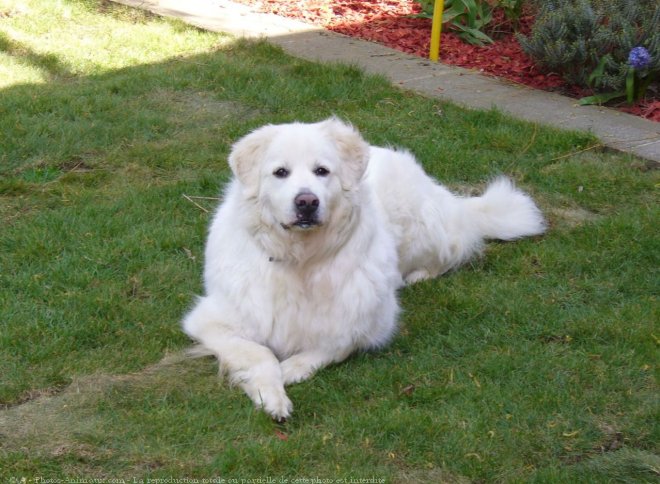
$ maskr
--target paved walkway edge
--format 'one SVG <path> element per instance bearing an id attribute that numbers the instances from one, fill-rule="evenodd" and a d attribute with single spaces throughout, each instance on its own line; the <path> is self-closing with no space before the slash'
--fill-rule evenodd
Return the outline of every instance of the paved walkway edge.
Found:
<path id="1" fill-rule="evenodd" d="M 144 9 L 163 16 L 175 17 L 204 29 L 227 33 L 237 37 L 264 38 L 277 45 L 293 56 L 319 62 L 341 62 L 360 66 L 370 73 L 383 75 L 400 87 L 431 97 L 452 102 L 468 108 L 487 109 L 494 107 L 517 118 L 561 128 L 592 132 L 606 146 L 660 163 L 660 124 L 638 117 L 606 108 L 593 106 L 579 106 L 574 99 L 487 77 L 473 71 L 433 62 L 403 53 L 378 44 L 338 34 L 294 20 L 269 14 L 258 13 L 244 5 L 225 0 L 113 0 L 119 3 Z"/>

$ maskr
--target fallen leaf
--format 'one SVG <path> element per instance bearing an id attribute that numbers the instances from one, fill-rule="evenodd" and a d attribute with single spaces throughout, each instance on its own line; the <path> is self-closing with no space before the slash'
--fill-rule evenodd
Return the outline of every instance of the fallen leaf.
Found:
<path id="1" fill-rule="evenodd" d="M 401 392 L 401 393 L 406 395 L 409 396 L 413 393 L 415 389 L 415 385 L 414 384 L 410 384 L 402 389 Z"/>

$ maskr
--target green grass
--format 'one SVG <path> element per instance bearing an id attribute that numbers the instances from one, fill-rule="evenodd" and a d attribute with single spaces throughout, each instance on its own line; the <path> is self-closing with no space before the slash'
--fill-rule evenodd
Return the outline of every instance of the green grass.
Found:
<path id="1" fill-rule="evenodd" d="M 266 43 L 237 41 L 105 2 L 28 0 L 0 2 L 0 449 L 0 479 L 113 478 L 281 478 L 382 478 L 390 482 L 658 482 L 658 372 L 658 173 L 628 155 L 588 148 L 598 144 L 592 137 L 516 121 L 496 111 L 470 111 L 404 92 L 351 66 L 323 66 L 292 58 Z M 411 149 L 434 176 L 458 190 L 479 185 L 501 172 L 512 176 L 539 201 L 552 226 L 546 236 L 509 244 L 490 244 L 484 257 L 448 276 L 403 289 L 401 332 L 386 350 L 355 356 L 290 389 L 296 414 L 281 427 L 253 408 L 245 395 L 218 380 L 216 361 L 179 358 L 189 342 L 179 329 L 179 320 L 201 289 L 202 251 L 210 213 L 217 201 L 197 197 L 216 197 L 230 174 L 225 160 L 231 142 L 264 122 L 316 121 L 333 113 L 353 122 L 371 143 L 400 145 Z"/>

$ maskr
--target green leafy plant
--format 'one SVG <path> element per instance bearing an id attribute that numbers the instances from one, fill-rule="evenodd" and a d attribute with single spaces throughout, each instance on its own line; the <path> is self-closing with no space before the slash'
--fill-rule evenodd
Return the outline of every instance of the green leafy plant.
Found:
<path id="1" fill-rule="evenodd" d="M 500 0 L 494 4 L 494 8 L 501 8 L 504 13 L 506 18 L 512 22 L 516 27 L 523 13 L 523 7 L 527 0 Z"/>
<path id="2" fill-rule="evenodd" d="M 491 36 L 494 29 L 493 22 L 493 13 L 500 9 L 504 14 L 504 16 L 512 25 L 516 26 L 523 12 L 523 7 L 527 0 L 448 0 L 444 2 L 443 24 L 448 24 L 450 29 L 456 32 L 459 37 L 466 42 L 476 45 L 482 45 L 494 42 Z M 435 2 L 434 0 L 416 0 L 422 6 L 422 11 L 418 16 L 432 19 Z"/>
<path id="3" fill-rule="evenodd" d="M 450 0 L 446 6 L 443 16 L 447 22 L 450 22 L 453 27 L 458 33 L 459 37 L 465 41 L 473 44 L 480 45 L 494 42 L 491 38 L 484 33 L 484 29 L 492 20 L 492 9 L 488 3 L 478 0 Z"/>
<path id="4" fill-rule="evenodd" d="M 449 24 L 451 29 L 457 32 L 458 36 L 466 42 L 477 45 L 482 45 L 493 42 L 492 38 L 487 35 L 484 31 L 485 27 L 492 21 L 492 8 L 488 3 L 483 0 L 447 0 L 444 5 L 443 22 Z M 422 12 L 419 16 L 427 18 L 432 18 L 434 6 L 434 0 L 422 0 L 417 2 L 422 5 Z"/>
<path id="5" fill-rule="evenodd" d="M 651 62 L 651 57 L 648 51 L 643 47 L 635 47 L 630 52 L 628 59 L 628 69 L 625 80 L 625 90 L 610 92 L 584 97 L 580 100 L 580 104 L 584 105 L 595 104 L 603 104 L 617 98 L 626 97 L 629 104 L 643 98 L 650 83 L 654 80 L 654 76 L 649 73 L 647 69 Z M 601 60 L 596 68 L 589 77 L 588 81 L 591 86 L 596 86 L 601 82 L 608 59 L 607 56 Z"/>
<path id="6" fill-rule="evenodd" d="M 559 73 L 569 83 L 593 89 L 596 95 L 583 99 L 583 103 L 603 103 L 615 98 L 626 96 L 629 102 L 641 99 L 649 85 L 660 74 L 660 7 L 655 0 L 640 0 L 636 2 L 625 0 L 550 0 L 540 5 L 536 21 L 529 36 L 518 35 L 518 39 L 524 51 L 534 59 L 536 63 L 547 71 Z M 635 56 L 631 57 L 636 48 L 643 48 L 647 55 L 642 67 Z"/>

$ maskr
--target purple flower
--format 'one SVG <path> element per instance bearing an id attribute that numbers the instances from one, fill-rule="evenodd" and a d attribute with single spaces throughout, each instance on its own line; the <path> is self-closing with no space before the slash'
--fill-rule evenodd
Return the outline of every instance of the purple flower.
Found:
<path id="1" fill-rule="evenodd" d="M 643 69 L 649 65 L 651 61 L 651 57 L 648 51 L 643 47 L 635 47 L 630 51 L 628 61 L 629 65 L 635 69 Z"/>

